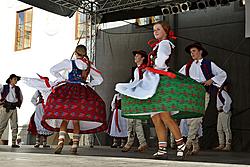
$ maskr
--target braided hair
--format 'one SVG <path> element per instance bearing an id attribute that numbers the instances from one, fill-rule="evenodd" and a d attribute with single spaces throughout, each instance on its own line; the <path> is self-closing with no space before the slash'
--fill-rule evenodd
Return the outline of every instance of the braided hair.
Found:
<path id="1" fill-rule="evenodd" d="M 90 66 L 91 66 L 89 58 L 86 53 L 87 51 L 87 50 L 86 46 L 82 45 L 78 45 L 75 50 L 76 53 L 81 57 L 87 61 L 87 69 L 82 71 L 82 77 L 84 80 L 85 82 L 90 72 Z"/>

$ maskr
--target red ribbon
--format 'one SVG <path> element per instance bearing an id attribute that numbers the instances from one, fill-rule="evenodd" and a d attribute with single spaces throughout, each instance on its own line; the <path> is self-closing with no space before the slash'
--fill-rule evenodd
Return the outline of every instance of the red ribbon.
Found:
<path id="1" fill-rule="evenodd" d="M 119 121 L 118 114 L 118 103 L 117 105 L 118 101 L 116 96 L 115 105 L 116 108 L 115 109 L 114 115 L 115 113 L 115 121 L 116 127 L 117 127 L 119 132 L 121 132 L 121 128 L 120 130 L 118 119 Z"/>
<path id="2" fill-rule="evenodd" d="M 37 73 L 37 75 L 38 75 L 40 79 L 44 80 L 45 83 L 48 88 L 52 87 L 51 86 L 49 82 L 49 78 L 48 77 L 44 77 L 42 76 Z"/>
<path id="3" fill-rule="evenodd" d="M 145 64 L 141 64 L 138 68 L 139 75 L 139 79 L 142 79 L 143 77 L 143 71 L 141 71 L 147 67 L 147 65 Z"/>
<path id="4" fill-rule="evenodd" d="M 40 79 L 44 80 L 46 86 L 47 86 L 49 89 L 50 87 L 52 92 L 54 93 L 55 91 L 53 87 L 51 88 L 51 87 L 50 83 L 49 82 L 49 78 L 48 77 L 44 77 L 40 75 L 37 73 L 37 75 L 38 75 Z"/>
<path id="5" fill-rule="evenodd" d="M 176 74 L 174 74 L 174 73 L 162 70 L 155 69 L 151 67 L 146 67 L 145 69 L 148 71 L 159 74 L 170 77 L 171 78 L 176 78 Z"/>
<path id="6" fill-rule="evenodd" d="M 151 48 L 154 48 L 157 44 L 161 42 L 161 40 L 154 39 L 150 39 L 147 43 Z M 168 37 L 166 38 L 170 39 L 170 38 L 174 40 L 178 39 L 177 38 L 174 34 L 174 32 L 173 31 L 169 31 Z"/>
<path id="7" fill-rule="evenodd" d="M 89 61 L 91 65 L 92 64 L 94 64 L 92 62 L 87 60 L 84 58 L 78 58 L 81 60 L 85 63 L 88 64 Z M 98 70 L 92 67 L 90 67 L 90 68 L 100 74 L 102 73 Z"/>
<path id="8" fill-rule="evenodd" d="M 170 31 L 168 37 L 169 38 L 173 39 L 174 40 L 178 39 L 177 38 L 174 34 L 174 32 L 172 31 Z"/>

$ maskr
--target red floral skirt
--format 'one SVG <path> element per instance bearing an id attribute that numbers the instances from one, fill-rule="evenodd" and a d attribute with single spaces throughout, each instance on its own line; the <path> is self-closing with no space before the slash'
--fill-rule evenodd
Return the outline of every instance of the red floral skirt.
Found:
<path id="1" fill-rule="evenodd" d="M 72 133 L 74 128 L 72 121 L 74 120 L 78 120 L 80 125 L 80 134 L 94 133 L 106 130 L 107 126 L 106 121 L 106 115 L 105 104 L 101 97 L 91 88 L 89 86 L 85 86 L 80 84 L 71 83 L 67 83 L 56 88 L 54 92 L 49 95 L 45 106 L 45 112 L 43 117 L 42 124 L 46 129 L 53 131 L 59 131 L 62 120 L 66 120 L 70 122 L 69 123 L 66 131 Z"/>

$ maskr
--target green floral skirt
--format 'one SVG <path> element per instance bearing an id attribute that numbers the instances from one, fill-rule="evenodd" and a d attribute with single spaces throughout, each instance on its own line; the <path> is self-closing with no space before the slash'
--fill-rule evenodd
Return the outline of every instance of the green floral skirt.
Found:
<path id="1" fill-rule="evenodd" d="M 176 78 L 170 78 L 166 76 L 160 75 L 160 82 L 157 89 L 155 94 L 151 98 L 143 100 L 133 98 L 126 96 L 123 97 L 121 102 L 122 110 L 122 116 L 127 118 L 144 119 L 150 119 L 151 114 L 159 112 L 173 112 L 172 117 L 175 119 L 191 118 L 203 116 L 205 111 L 205 90 L 204 86 L 192 79 L 177 72 L 172 72 L 176 74 Z M 173 111 L 179 111 L 178 113 Z"/>

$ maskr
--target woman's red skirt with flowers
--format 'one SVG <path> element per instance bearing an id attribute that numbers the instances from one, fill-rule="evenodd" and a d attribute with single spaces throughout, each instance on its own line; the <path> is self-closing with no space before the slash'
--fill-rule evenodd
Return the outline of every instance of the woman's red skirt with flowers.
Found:
<path id="1" fill-rule="evenodd" d="M 59 131 L 62 120 L 68 120 L 69 122 L 67 129 L 67 133 L 68 132 L 72 133 L 74 128 L 72 121 L 74 120 L 78 120 L 80 125 L 80 133 L 83 134 L 90 133 L 94 133 L 106 130 L 107 127 L 106 122 L 106 115 L 105 104 L 101 97 L 91 88 L 89 86 L 85 86 L 80 84 L 71 83 L 67 83 L 56 88 L 54 92 L 49 95 L 45 106 L 45 111 L 42 122 L 43 126 L 47 129 L 53 131 Z"/>

